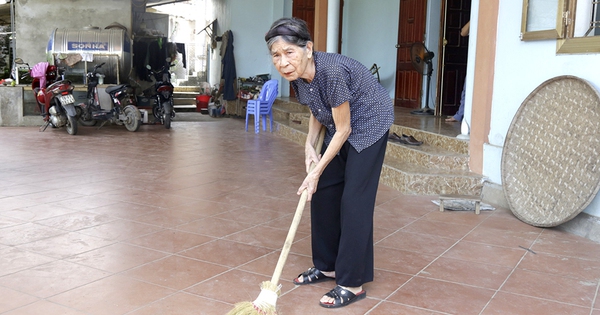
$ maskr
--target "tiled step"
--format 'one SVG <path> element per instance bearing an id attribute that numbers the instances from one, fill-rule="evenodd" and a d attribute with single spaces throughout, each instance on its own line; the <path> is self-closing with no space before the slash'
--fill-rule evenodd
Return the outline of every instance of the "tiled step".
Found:
<path id="1" fill-rule="evenodd" d="M 177 112 L 185 112 L 196 111 L 196 102 L 195 97 L 199 94 L 200 88 L 197 86 L 175 86 L 173 96 L 174 107 Z"/>
<path id="2" fill-rule="evenodd" d="M 425 131 L 397 125 L 393 125 L 389 131 L 400 135 L 404 134 L 413 136 L 417 139 L 424 142 L 422 146 L 414 146 L 402 144 L 389 140 L 381 176 L 381 183 L 392 187 L 406 194 L 418 194 L 425 195 L 448 194 L 480 195 L 483 184 L 483 176 L 468 171 L 468 142 L 454 137 L 449 137 Z M 276 133 L 303 146 L 306 138 L 309 114 L 306 107 L 283 101 L 275 104 L 273 108 Z"/>
<path id="3" fill-rule="evenodd" d="M 175 86 L 174 88 L 174 92 L 184 92 L 195 93 L 199 93 L 200 89 L 200 87 L 198 86 Z"/>
<path id="4" fill-rule="evenodd" d="M 468 141 L 456 138 L 457 137 L 449 137 L 417 129 L 402 126 L 393 124 L 390 129 L 390 133 L 395 133 L 399 135 L 405 134 L 407 135 L 411 135 L 420 141 L 422 141 L 426 144 L 444 149 L 455 153 L 468 155 Z"/>
<path id="5" fill-rule="evenodd" d="M 294 122 L 298 124 L 302 124 L 308 126 L 308 119 L 310 116 L 308 107 L 301 105 L 297 103 L 283 100 L 277 99 L 273 105 L 273 116 L 275 121 L 287 121 Z"/>
<path id="6" fill-rule="evenodd" d="M 199 86 L 203 81 L 204 80 L 196 76 L 187 76 L 186 78 L 180 79 L 176 79 L 176 84 L 182 86 Z"/>
<path id="7" fill-rule="evenodd" d="M 396 159 L 386 154 L 381 175 L 381 183 L 392 187 L 406 194 L 432 195 L 445 194 L 480 195 L 483 184 L 483 180 L 481 176 L 468 171 L 458 170 L 447 170 L 422 166 Z"/>
<path id="8" fill-rule="evenodd" d="M 456 153 L 440 147 L 425 143 L 423 145 L 417 146 L 403 144 L 393 141 L 388 141 L 386 156 L 396 159 L 402 162 L 411 163 L 423 167 L 434 169 L 461 170 L 464 171 L 468 170 L 468 156 L 464 154 Z M 414 137 L 420 140 L 420 138 Z"/>

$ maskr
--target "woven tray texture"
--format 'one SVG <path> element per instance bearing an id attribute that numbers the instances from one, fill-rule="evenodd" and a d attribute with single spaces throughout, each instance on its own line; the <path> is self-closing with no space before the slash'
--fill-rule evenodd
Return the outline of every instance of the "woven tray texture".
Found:
<path id="1" fill-rule="evenodd" d="M 510 208 L 514 215 L 522 221 L 531 225 L 541 227 L 553 227 L 570 220 L 586 208 L 598 192 L 600 185 L 600 169 L 598 161 L 600 154 L 600 94 L 585 80 L 572 76 L 559 76 L 546 81 L 534 90 L 522 103 L 509 128 L 503 149 L 501 170 L 504 192 Z"/>

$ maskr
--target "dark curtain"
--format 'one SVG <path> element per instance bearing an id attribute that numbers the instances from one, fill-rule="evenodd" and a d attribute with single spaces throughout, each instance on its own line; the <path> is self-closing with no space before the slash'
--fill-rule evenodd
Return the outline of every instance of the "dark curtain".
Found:
<path id="1" fill-rule="evenodd" d="M 166 63 L 167 52 L 166 49 L 166 38 L 144 38 L 133 42 L 133 49 L 134 55 L 133 62 L 133 66 L 137 75 L 140 79 L 149 81 L 146 65 L 150 65 L 152 69 L 157 70 L 161 69 Z"/>
<path id="2" fill-rule="evenodd" d="M 146 65 L 146 58 L 148 47 L 148 42 L 138 41 L 133 42 L 133 49 L 134 55 L 133 62 L 133 66 L 138 77 L 145 80 L 147 71 L 145 67 Z"/>
<path id="3" fill-rule="evenodd" d="M 227 44 L 224 56 L 222 60 L 222 79 L 224 79 L 223 98 L 225 100 L 235 100 L 237 97 L 235 91 L 236 72 L 235 61 L 233 51 L 233 35 L 230 29 L 227 32 L 228 37 Z"/>

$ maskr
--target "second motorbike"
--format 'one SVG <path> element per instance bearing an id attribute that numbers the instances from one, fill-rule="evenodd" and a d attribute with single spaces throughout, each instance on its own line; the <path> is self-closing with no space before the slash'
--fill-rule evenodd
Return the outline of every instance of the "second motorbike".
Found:
<path id="1" fill-rule="evenodd" d="M 100 104 L 98 94 L 98 70 L 106 63 L 102 63 L 95 66 L 92 71 L 88 72 L 86 76 L 87 80 L 87 95 L 86 102 L 79 104 L 80 111 L 79 116 L 79 122 L 85 126 L 94 126 L 98 121 L 102 122 L 102 126 L 108 122 L 123 125 L 130 131 L 134 132 L 138 130 L 142 122 L 141 113 L 135 105 L 126 103 L 129 98 L 128 90 L 130 86 L 126 84 L 122 84 L 114 86 L 107 86 L 106 91 L 110 96 L 112 107 L 111 109 L 103 109 Z"/>

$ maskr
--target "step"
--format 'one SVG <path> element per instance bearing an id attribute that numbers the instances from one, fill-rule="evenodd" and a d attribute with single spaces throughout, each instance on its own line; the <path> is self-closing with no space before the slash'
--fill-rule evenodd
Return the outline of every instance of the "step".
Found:
<path id="1" fill-rule="evenodd" d="M 309 109 L 308 106 L 306 106 L 299 104 L 299 103 L 286 100 L 276 99 L 273 106 L 279 108 L 279 109 L 291 112 L 300 112 L 309 113 Z"/>
<path id="2" fill-rule="evenodd" d="M 430 195 L 451 194 L 480 195 L 483 187 L 483 177 L 477 174 L 468 171 L 456 170 L 445 170 L 417 165 L 413 163 L 405 162 L 399 160 L 386 154 L 381 175 L 381 183 L 390 186 L 403 193 L 408 194 Z"/>
<path id="3" fill-rule="evenodd" d="M 178 86 L 200 86 L 200 84 L 206 81 L 205 79 L 194 75 L 189 75 L 184 78 L 177 79 L 175 80 Z"/>
<path id="4" fill-rule="evenodd" d="M 394 188 L 406 194 L 432 195 L 447 194 L 480 195 L 483 187 L 483 176 L 468 171 L 468 142 L 463 140 L 393 124 L 389 131 L 400 134 L 412 135 L 417 139 L 424 142 L 422 146 L 414 146 L 402 144 L 389 140 L 381 176 L 381 183 Z M 294 106 L 281 101 L 274 106 L 274 113 L 275 133 L 303 146 L 305 142 L 308 128 L 309 112 L 294 112 Z"/>
<path id="5" fill-rule="evenodd" d="M 402 144 L 394 141 L 388 141 L 386 155 L 407 163 L 411 163 L 420 166 L 434 169 L 457 170 L 468 171 L 468 155 L 458 153 L 436 146 L 425 143 L 419 146 Z M 416 138 L 420 141 L 422 139 Z"/>
<path id="6" fill-rule="evenodd" d="M 451 152 L 468 155 L 470 150 L 468 149 L 469 143 L 468 141 L 454 137 L 441 136 L 441 135 L 417 129 L 402 126 L 394 124 L 390 129 L 390 133 L 395 133 L 399 135 L 405 134 L 407 135 L 411 135 L 420 141 L 422 141 L 426 144 L 442 148 Z"/>
<path id="7" fill-rule="evenodd" d="M 174 92 L 182 92 L 199 93 L 200 91 L 200 87 L 198 86 L 174 86 Z"/>
<path id="8" fill-rule="evenodd" d="M 187 98 L 194 99 L 195 101 L 195 97 L 200 94 L 198 92 L 180 91 L 175 90 L 173 93 L 173 97 L 176 98 Z"/>
<path id="9" fill-rule="evenodd" d="M 196 105 L 176 105 L 178 104 L 174 105 L 174 108 L 176 112 L 196 112 L 197 110 Z"/>

